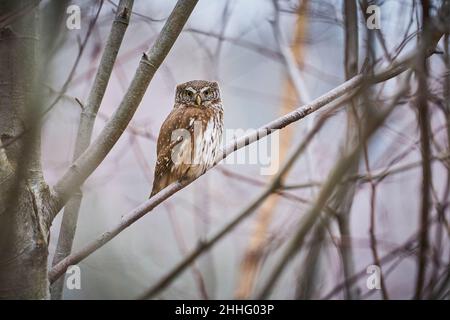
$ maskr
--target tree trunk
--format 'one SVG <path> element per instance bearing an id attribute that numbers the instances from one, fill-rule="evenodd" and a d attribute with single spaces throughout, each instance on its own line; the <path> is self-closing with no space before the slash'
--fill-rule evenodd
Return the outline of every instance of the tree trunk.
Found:
<path id="1" fill-rule="evenodd" d="M 355 274 L 351 236 L 350 223 L 350 213 L 355 192 L 355 183 L 345 183 L 342 187 L 337 189 L 337 191 L 330 202 L 330 206 L 337 214 L 338 227 L 340 232 L 342 241 L 339 247 L 343 268 L 344 277 L 346 282 L 345 291 L 345 299 L 357 299 L 359 294 L 356 286 L 347 281 Z M 358 35 L 357 12 L 357 1 L 344 1 L 343 6 L 343 12 L 345 19 L 344 27 L 345 31 L 345 72 L 347 80 L 355 76 L 358 72 Z M 347 128 L 345 141 L 341 148 L 341 154 L 346 154 L 356 146 L 359 142 L 357 106 L 357 100 L 353 99 L 348 106 L 347 115 Z M 348 171 L 346 176 L 351 176 L 358 173 L 358 163 L 354 162 Z"/>
<path id="2" fill-rule="evenodd" d="M 0 161 L 0 299 L 48 299 L 47 263 L 49 230 L 49 208 L 45 205 L 50 196 L 49 188 L 44 181 L 41 169 L 40 156 L 39 124 L 36 116 L 39 111 L 39 99 L 35 91 L 37 58 L 37 1 L 11 0 L 0 2 L 1 21 L 0 26 L 0 136 L 1 140 Z"/>

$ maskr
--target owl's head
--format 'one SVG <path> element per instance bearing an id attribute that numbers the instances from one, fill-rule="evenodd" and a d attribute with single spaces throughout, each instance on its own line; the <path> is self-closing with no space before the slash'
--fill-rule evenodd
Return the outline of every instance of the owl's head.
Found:
<path id="1" fill-rule="evenodd" d="M 205 106 L 207 107 L 213 103 L 217 103 L 220 102 L 220 91 L 219 86 L 217 82 L 213 82 L 202 80 L 194 80 L 178 85 L 176 89 L 175 102 L 181 104 L 187 104 L 196 106 L 200 107 Z"/>

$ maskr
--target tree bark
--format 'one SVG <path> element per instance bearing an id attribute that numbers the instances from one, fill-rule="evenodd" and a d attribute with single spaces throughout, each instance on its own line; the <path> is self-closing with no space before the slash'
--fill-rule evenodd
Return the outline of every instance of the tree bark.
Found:
<path id="1" fill-rule="evenodd" d="M 0 29 L 0 136 L 2 144 L 6 144 L 26 128 L 33 128 L 26 136 L 11 143 L 0 151 L 0 186 L 2 191 L 0 195 L 0 299 L 44 299 L 48 297 L 47 263 L 49 230 L 48 218 L 50 209 L 47 205 L 50 194 L 49 189 L 43 178 L 40 160 L 40 151 L 39 126 L 30 125 L 40 107 L 40 100 L 36 86 L 37 50 L 37 32 L 38 26 L 36 6 L 37 1 L 28 1 L 24 0 L 14 1 L 1 1 L 0 10 L 5 16 L 15 12 L 21 13 Z"/>

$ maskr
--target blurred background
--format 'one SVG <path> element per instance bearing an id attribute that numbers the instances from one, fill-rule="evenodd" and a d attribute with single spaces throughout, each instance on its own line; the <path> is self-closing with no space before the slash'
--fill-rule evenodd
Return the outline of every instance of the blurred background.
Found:
<path id="1" fill-rule="evenodd" d="M 161 125 L 173 106 L 176 84 L 195 79 L 217 80 L 221 87 L 226 129 L 255 129 L 320 96 L 346 80 L 345 14 L 343 0 L 200 0 L 167 58 L 154 77 L 131 123 L 111 152 L 83 186 L 83 197 L 73 247 L 76 251 L 120 220 L 122 216 L 147 199 L 151 186 L 156 158 L 156 139 Z M 341 299 L 348 298 L 371 299 L 408 299 L 413 296 L 416 283 L 422 176 L 419 128 L 414 96 L 406 96 L 367 145 L 365 156 L 361 154 L 346 215 L 329 219 L 324 228 L 313 227 L 305 243 L 284 271 L 269 297 L 276 299 Z M 208 238 L 243 210 L 270 180 L 271 176 L 261 175 L 260 164 L 224 164 L 219 165 L 156 208 L 79 264 L 82 278 L 80 290 L 64 290 L 64 299 L 133 299 L 154 284 L 203 240 Z M 348 142 L 348 119 L 345 107 L 330 117 L 297 161 L 283 183 L 287 194 L 275 194 L 266 199 L 253 214 L 198 260 L 157 297 L 163 299 L 211 299 L 252 298 L 261 290 L 301 220 L 307 212 Z M 81 109 L 76 100 L 86 101 L 119 1 L 70 0 L 81 8 L 81 30 L 69 30 L 62 27 L 58 47 L 51 58 L 51 72 L 45 80 L 49 99 L 60 94 L 64 83 L 69 79 L 62 98 L 46 116 L 43 126 L 42 151 L 45 177 L 52 186 L 71 164 Z M 143 52 L 151 46 L 175 4 L 175 0 L 137 1 L 95 124 L 93 138 L 97 135 L 118 106 L 133 76 Z M 378 67 L 389 66 L 392 60 L 416 49 L 421 20 L 420 1 L 373 1 L 380 9 L 380 28 L 372 43 Z M 427 283 L 447 281 L 450 255 L 448 213 L 449 161 L 432 161 L 432 192 L 430 216 L 439 223 L 430 223 Z M 430 123 L 432 156 L 448 154 L 448 118 L 442 108 L 449 70 L 444 63 L 449 52 L 429 58 Z M 275 163 L 284 161 L 316 122 L 319 111 L 282 130 L 279 135 L 279 148 L 270 157 Z M 360 1 L 356 6 L 358 48 L 357 71 L 361 70 L 366 59 L 368 30 Z M 388 103 L 399 87 L 400 80 L 394 78 L 376 86 L 372 103 L 376 108 Z M 369 289 L 367 268 L 375 263 L 375 251 L 382 270 L 383 290 Z M 56 246 L 61 220 L 61 213 L 52 225 L 49 264 Z M 381 178 L 370 180 L 371 173 L 387 173 Z M 441 40 L 437 50 L 444 52 L 445 43 Z M 440 1 L 431 1 L 433 10 L 439 7 Z M 345 285 L 346 278 L 354 277 L 352 283 Z M 297 86 L 292 83 L 293 73 L 297 78 Z M 439 297 L 449 297 L 444 289 Z"/>

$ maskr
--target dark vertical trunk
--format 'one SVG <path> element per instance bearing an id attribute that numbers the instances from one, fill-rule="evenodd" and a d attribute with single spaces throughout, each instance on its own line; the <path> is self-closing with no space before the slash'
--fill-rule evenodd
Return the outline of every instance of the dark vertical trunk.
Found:
<path id="1" fill-rule="evenodd" d="M 345 299 L 357 299 L 359 294 L 356 286 L 348 281 L 355 273 L 352 245 L 351 241 L 350 218 L 350 213 L 355 192 L 355 184 L 351 182 L 347 182 L 338 188 L 332 199 L 330 206 L 336 211 L 337 215 L 338 226 L 342 239 L 340 247 L 339 246 L 342 261 L 344 277 L 346 282 L 345 291 Z M 357 1 L 343 1 L 343 6 L 345 37 L 345 53 L 344 60 L 346 80 L 350 79 L 358 73 L 358 40 L 357 7 Z M 356 109 L 357 100 L 353 99 L 347 108 L 347 128 L 345 141 L 341 148 L 341 153 L 346 154 L 351 150 L 359 143 L 358 117 Z M 354 162 L 346 174 L 350 176 L 358 173 L 358 163 Z"/>

